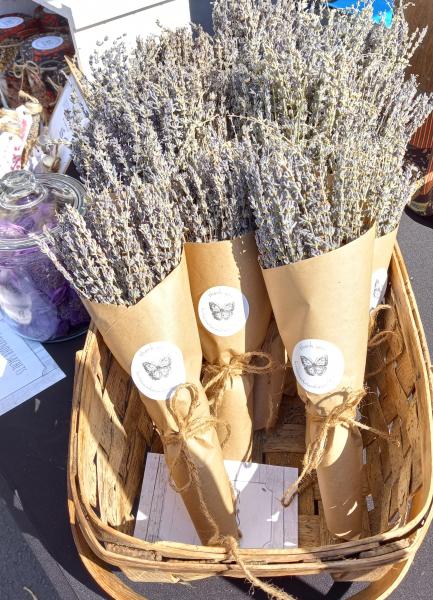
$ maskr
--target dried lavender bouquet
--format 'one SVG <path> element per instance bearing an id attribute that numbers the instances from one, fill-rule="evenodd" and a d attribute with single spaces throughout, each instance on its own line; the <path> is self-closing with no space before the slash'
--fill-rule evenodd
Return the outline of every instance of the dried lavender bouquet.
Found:
<path id="1" fill-rule="evenodd" d="M 307 452 L 299 483 L 313 468 L 317 471 L 327 526 L 334 535 L 349 539 L 361 535 L 362 482 L 362 445 L 359 430 L 346 424 L 354 421 L 356 406 L 362 396 L 368 337 L 368 313 L 375 228 L 363 211 L 362 186 L 356 185 L 365 165 L 349 158 L 349 153 L 334 163 L 334 181 L 330 181 L 327 159 L 320 137 L 297 147 L 280 136 L 275 136 L 259 147 L 250 141 L 249 193 L 257 224 L 256 236 L 264 278 L 279 331 L 290 359 L 307 412 Z M 339 212 L 337 204 L 332 201 L 337 194 L 353 208 L 351 215 Z M 334 421 L 331 435 L 323 427 L 325 416 Z M 294 490 L 290 490 L 285 499 L 289 503 Z M 343 414 L 344 419 L 333 417 L 338 411 Z"/>
<path id="2" fill-rule="evenodd" d="M 241 1 L 238 5 L 222 0 L 216 5 L 217 31 L 222 39 L 230 40 L 230 31 L 237 31 L 242 43 L 236 45 L 239 67 L 231 72 L 233 114 L 239 112 L 239 121 L 251 123 L 249 192 L 256 220 L 259 255 L 274 314 L 298 382 L 299 391 L 307 406 L 307 450 L 301 479 L 316 467 L 329 531 L 344 538 L 355 538 L 361 533 L 361 475 L 362 469 L 361 438 L 354 419 L 356 407 L 363 395 L 363 384 L 368 335 L 368 308 L 371 301 L 371 275 L 380 257 L 385 276 L 403 207 L 410 198 L 415 175 L 404 166 L 405 148 L 412 134 L 431 109 L 431 98 L 417 94 L 416 81 L 405 73 L 419 36 L 410 36 L 401 7 L 397 9 L 391 29 L 372 24 L 370 9 L 344 14 L 321 7 L 318 11 L 300 10 L 295 2 Z M 324 428 L 324 416 L 333 421 L 332 436 Z M 377 289 L 377 270 L 373 275 L 373 289 Z M 376 224 L 379 240 L 374 240 Z"/>
<path id="3" fill-rule="evenodd" d="M 243 461 L 251 460 L 253 425 L 253 373 L 258 367 L 253 364 L 254 352 L 260 350 L 270 321 L 271 309 L 259 264 L 253 228 L 253 219 L 247 195 L 247 165 L 243 158 L 243 143 L 228 138 L 225 122 L 216 120 L 201 127 L 195 140 L 188 145 L 188 151 L 174 180 L 178 205 L 184 222 L 187 242 L 185 248 L 192 295 L 204 356 L 207 362 L 208 394 L 216 417 L 230 426 L 231 434 L 223 449 L 224 458 Z M 224 427 L 219 427 L 220 440 L 225 434 Z"/>
<path id="4" fill-rule="evenodd" d="M 73 209 L 65 211 L 58 228 L 48 235 L 50 245 L 44 249 L 82 296 L 84 303 L 110 350 L 119 363 L 131 376 L 164 443 L 165 455 L 173 487 L 180 492 L 201 540 L 206 544 L 218 543 L 219 534 L 237 537 L 237 528 L 230 485 L 225 471 L 221 449 L 214 423 L 210 415 L 208 401 L 200 381 L 202 355 L 189 284 L 185 258 L 182 252 L 183 228 L 178 209 L 171 200 L 171 186 L 167 166 L 159 180 L 151 183 L 134 176 L 126 186 L 122 181 L 105 189 L 92 190 L 89 181 L 86 189 L 93 199 L 83 216 Z M 179 430 L 182 417 L 189 428 L 188 419 L 202 426 L 191 435 L 179 436 Z"/>

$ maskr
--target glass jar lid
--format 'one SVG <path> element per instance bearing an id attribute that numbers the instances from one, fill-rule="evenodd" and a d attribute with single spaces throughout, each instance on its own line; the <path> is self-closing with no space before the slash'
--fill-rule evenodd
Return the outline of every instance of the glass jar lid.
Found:
<path id="1" fill-rule="evenodd" d="M 17 249 L 25 247 L 36 246 L 37 238 L 43 238 L 45 228 L 52 230 L 57 227 L 59 214 L 69 205 L 81 210 L 83 206 L 84 188 L 78 181 L 68 176 L 59 174 L 35 174 L 22 170 L 7 173 L 0 181 L 0 249 Z"/>

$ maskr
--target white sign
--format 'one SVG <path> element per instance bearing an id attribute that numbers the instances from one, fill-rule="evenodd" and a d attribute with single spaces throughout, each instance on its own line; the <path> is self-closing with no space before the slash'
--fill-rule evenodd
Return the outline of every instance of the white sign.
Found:
<path id="1" fill-rule="evenodd" d="M 296 378 L 299 384 L 308 392 L 319 394 L 325 394 L 331 392 L 340 384 L 343 377 L 345 368 L 344 357 L 340 349 L 336 345 L 324 340 L 314 339 L 306 339 L 297 343 L 293 351 L 292 358 L 292 367 Z"/>
<path id="2" fill-rule="evenodd" d="M 17 335 L 12 329 L 8 327 L 5 320 L 0 315 L 0 416 L 44 390 L 65 377 L 65 375 L 40 343 L 24 339 Z"/>
<path id="3" fill-rule="evenodd" d="M 225 467 L 235 492 L 237 521 L 242 534 L 240 541 L 240 548 L 279 548 L 298 547 L 298 504 L 296 495 L 287 509 L 282 506 L 281 499 L 287 488 L 297 481 L 298 472 L 296 468 L 224 460 Z M 202 545 L 180 495 L 169 486 L 167 467 L 163 455 L 147 453 L 146 464 L 134 535 L 150 542 L 171 541 L 197 545 Z"/>
<path id="4" fill-rule="evenodd" d="M 70 143 L 72 139 L 72 133 L 70 123 L 74 109 L 77 109 L 79 114 L 76 118 L 81 118 L 84 123 L 87 119 L 87 111 L 85 103 L 77 83 L 74 77 L 70 75 L 52 114 L 48 128 L 48 136 L 55 141 L 60 140 L 64 141 L 59 145 L 58 155 L 60 159 L 59 172 L 64 174 L 68 168 L 71 161 L 71 156 Z"/>
<path id="5" fill-rule="evenodd" d="M 165 341 L 159 341 L 145 345 L 138 350 L 134 356 L 131 366 L 131 374 L 134 382 L 138 389 L 147 397 L 156 400 L 168 400 L 177 387 L 186 382 L 186 376 L 184 362 L 182 352 L 175 344 Z"/>
<path id="6" fill-rule="evenodd" d="M 210 332 L 218 336 L 225 337 L 230 336 L 235 334 L 244 328 L 249 315 L 249 303 L 245 296 L 239 289 L 226 286 L 216 286 L 205 291 L 199 300 L 198 311 L 200 320 L 204 327 Z"/>

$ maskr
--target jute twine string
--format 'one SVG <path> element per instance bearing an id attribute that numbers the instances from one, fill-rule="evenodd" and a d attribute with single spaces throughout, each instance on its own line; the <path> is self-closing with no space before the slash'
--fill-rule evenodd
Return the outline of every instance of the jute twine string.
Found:
<path id="1" fill-rule="evenodd" d="M 176 492 L 181 493 L 190 487 L 192 483 L 196 483 L 197 469 L 196 465 L 192 459 L 188 446 L 188 440 L 199 437 L 210 429 L 218 424 L 222 424 L 226 429 L 226 436 L 221 445 L 223 448 L 227 441 L 230 433 L 230 426 L 225 423 L 220 423 L 213 415 L 196 417 L 194 414 L 200 403 L 199 391 L 196 385 L 189 383 L 178 386 L 172 395 L 169 402 L 168 409 L 174 420 L 178 431 L 165 434 L 161 436 L 164 446 L 175 446 L 176 452 L 170 471 L 170 484 Z M 185 461 L 188 473 L 188 479 L 183 486 L 179 486 L 175 483 L 173 474 L 177 466 L 180 461 Z M 191 400 L 188 410 L 184 416 L 180 413 L 178 405 L 181 401 L 180 396 L 183 390 L 187 390 L 190 394 Z"/>
<path id="2" fill-rule="evenodd" d="M 295 598 L 272 584 L 268 583 L 262 581 L 254 575 L 243 560 L 239 551 L 239 545 L 236 539 L 230 536 L 226 536 L 221 539 L 221 543 L 232 556 L 236 563 L 242 571 L 246 579 L 254 586 L 258 587 L 268 595 L 268 597 L 274 600 L 295 600 Z"/>
<path id="3" fill-rule="evenodd" d="M 14 63 L 13 68 L 13 74 L 16 79 L 21 79 L 26 72 L 36 77 L 41 77 L 42 74 L 47 73 L 52 73 L 56 72 L 59 68 L 55 64 L 43 65 L 39 65 L 32 61 L 27 61 L 21 64 L 19 63 Z"/>
<path id="4" fill-rule="evenodd" d="M 209 379 L 205 386 L 205 391 L 211 393 L 210 403 L 213 408 L 214 415 L 218 415 L 226 388 L 230 378 L 247 374 L 256 374 L 260 375 L 272 372 L 279 366 L 270 354 L 262 351 L 253 351 L 242 354 L 232 356 L 229 363 L 223 364 L 207 364 L 204 369 L 205 377 Z M 257 359 L 263 359 L 266 363 L 262 365 L 257 364 Z"/>
<path id="5" fill-rule="evenodd" d="M 366 377 L 369 378 L 379 374 L 388 366 L 391 364 L 400 356 L 404 349 L 404 345 L 401 333 L 398 328 L 398 323 L 396 313 L 394 307 L 388 304 L 384 304 L 376 307 L 370 314 L 370 321 L 369 328 L 370 338 L 368 344 L 368 350 L 371 351 L 376 349 L 386 342 L 388 342 L 393 338 L 397 340 L 398 344 L 397 350 L 387 358 L 379 368 L 371 372 L 367 373 Z M 377 331 L 377 320 L 380 314 L 385 311 L 389 311 L 391 315 L 391 321 L 389 329 Z"/>
<path id="6" fill-rule="evenodd" d="M 310 443 L 307 447 L 303 462 L 303 467 L 298 479 L 288 488 L 282 499 L 283 506 L 288 506 L 291 502 L 306 478 L 311 475 L 313 471 L 317 469 L 323 461 L 331 432 L 339 425 L 345 425 L 349 428 L 358 428 L 370 432 L 379 437 L 388 441 L 392 441 L 398 444 L 399 442 L 389 434 L 358 421 L 355 419 L 356 410 L 360 404 L 366 393 L 366 390 L 362 389 L 357 391 L 341 390 L 347 396 L 344 401 L 329 412 L 329 414 L 321 416 L 317 413 L 317 409 L 310 400 L 306 405 L 306 411 L 313 421 L 319 423 L 320 427 L 316 437 Z"/>
<path id="7" fill-rule="evenodd" d="M 184 384 L 177 387 L 170 399 L 168 408 L 175 421 L 178 431 L 167 434 L 161 436 L 164 447 L 175 446 L 176 454 L 169 471 L 170 484 L 176 492 L 181 493 L 193 485 L 195 489 L 200 507 L 203 513 L 213 531 L 213 535 L 209 541 L 209 545 L 222 545 L 231 555 L 250 583 L 267 593 L 271 599 L 280 600 L 294 600 L 294 598 L 271 584 L 263 582 L 255 576 L 248 568 L 240 555 L 238 540 L 232 536 L 222 536 L 219 531 L 218 525 L 209 510 L 204 499 L 200 483 L 197 467 L 192 458 L 188 446 L 188 439 L 200 436 L 218 423 L 217 419 L 211 416 L 195 417 L 194 413 L 199 405 L 199 390 L 195 384 Z M 174 479 L 174 471 L 180 461 L 184 461 L 188 472 L 188 480 L 184 485 L 178 486 Z M 183 401 L 179 397 L 185 389 L 190 393 L 191 401 L 187 412 L 184 416 L 180 413 L 178 403 Z"/>
<path id="8" fill-rule="evenodd" d="M 184 492 L 193 485 L 196 492 L 200 508 L 213 531 L 209 545 L 215 545 L 220 538 L 218 526 L 213 516 L 211 515 L 204 499 L 197 466 L 191 455 L 188 444 L 188 440 L 200 436 L 214 427 L 218 422 L 214 416 L 194 416 L 200 402 L 199 391 L 196 385 L 188 383 L 178 386 L 170 398 L 168 408 L 178 428 L 178 432 L 171 432 L 161 436 L 164 449 L 172 445 L 175 449 L 175 456 L 169 468 L 169 481 L 172 488 L 178 493 Z M 175 481 L 174 475 L 176 468 L 181 463 L 185 464 L 188 475 L 187 481 L 182 485 L 178 485 Z M 188 410 L 184 416 L 179 410 L 180 395 L 185 389 L 190 393 L 191 400 Z M 227 430 L 227 439 L 230 431 L 228 424 L 223 424 Z"/>
<path id="9" fill-rule="evenodd" d="M 26 80 L 30 86 L 32 93 L 37 95 L 41 100 L 44 107 L 45 108 L 53 106 L 56 102 L 56 98 L 51 98 L 49 94 L 46 86 L 43 80 L 43 76 L 48 78 L 54 87 L 55 92 L 58 93 L 61 88 L 53 82 L 49 75 L 58 72 L 59 68 L 58 65 L 51 63 L 47 65 L 39 65 L 32 61 L 27 61 L 22 64 L 14 63 L 12 71 L 15 78 L 20 81 L 20 85 L 22 90 Z"/>

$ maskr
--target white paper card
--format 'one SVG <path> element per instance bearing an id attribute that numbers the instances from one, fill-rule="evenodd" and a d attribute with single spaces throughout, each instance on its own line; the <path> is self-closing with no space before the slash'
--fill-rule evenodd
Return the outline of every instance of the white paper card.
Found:
<path id="1" fill-rule="evenodd" d="M 59 146 L 58 155 L 60 159 L 59 172 L 65 173 L 71 161 L 71 150 L 69 144 L 72 138 L 72 133 L 68 114 L 73 112 L 74 108 L 74 96 L 82 114 L 83 123 L 86 119 L 86 106 L 84 100 L 74 77 L 70 75 L 56 105 L 50 120 L 48 128 L 48 134 L 51 139 L 56 140 L 64 140 L 64 143 Z"/>
<path id="2" fill-rule="evenodd" d="M 283 508 L 280 500 L 284 492 L 298 478 L 298 470 L 294 468 L 224 460 L 225 466 L 237 496 L 237 517 L 242 536 L 240 543 L 240 548 L 281 548 L 296 547 L 298 543 L 298 505 L 296 496 L 288 508 Z M 197 545 L 201 543 L 181 498 L 169 485 L 167 468 L 163 454 L 148 453 L 146 460 L 146 464 L 134 535 L 149 542 L 164 541 L 172 541 Z"/>
<path id="3" fill-rule="evenodd" d="M 0 416 L 44 390 L 65 377 L 65 375 L 40 343 L 24 339 L 17 335 L 6 323 L 0 315 Z"/>

